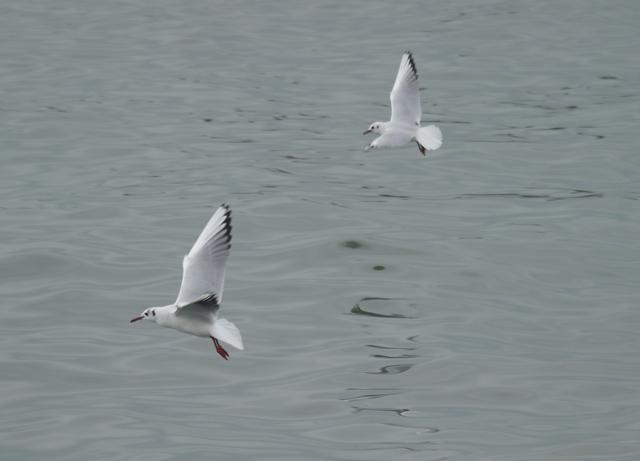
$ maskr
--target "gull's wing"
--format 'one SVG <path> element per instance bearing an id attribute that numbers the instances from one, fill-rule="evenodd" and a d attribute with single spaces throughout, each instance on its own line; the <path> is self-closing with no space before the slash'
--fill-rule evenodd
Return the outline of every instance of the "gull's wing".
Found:
<path id="1" fill-rule="evenodd" d="M 415 125 L 419 126 L 421 121 L 421 108 L 417 70 L 412 56 L 410 52 L 405 52 L 402 57 L 396 78 L 390 96 L 392 112 L 390 121 L 395 124 L 400 124 L 413 126 Z"/>
<path id="2" fill-rule="evenodd" d="M 231 211 L 228 205 L 222 205 L 216 211 L 205 227 L 189 252 L 183 259 L 183 273 L 182 282 L 175 306 L 179 308 L 198 302 L 217 305 L 222 302 L 225 270 L 225 263 L 229 254 L 231 237 Z"/>
<path id="3" fill-rule="evenodd" d="M 211 323 L 212 315 L 215 315 L 219 308 L 219 306 L 215 295 L 198 301 L 194 303 L 188 304 L 178 308 L 175 314 L 177 317 L 186 318 L 207 324 Z"/>

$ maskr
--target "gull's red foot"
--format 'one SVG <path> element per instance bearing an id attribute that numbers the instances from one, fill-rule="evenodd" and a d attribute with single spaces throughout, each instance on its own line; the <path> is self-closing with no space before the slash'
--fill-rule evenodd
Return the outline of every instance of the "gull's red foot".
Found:
<path id="1" fill-rule="evenodd" d="M 426 155 L 426 151 L 425 147 L 418 142 L 416 140 L 419 150 L 422 154 L 424 156 Z"/>
<path id="2" fill-rule="evenodd" d="M 229 354 L 220 344 L 216 338 L 215 337 L 211 337 L 211 338 L 214 343 L 217 353 L 222 356 L 225 360 L 228 360 Z"/>

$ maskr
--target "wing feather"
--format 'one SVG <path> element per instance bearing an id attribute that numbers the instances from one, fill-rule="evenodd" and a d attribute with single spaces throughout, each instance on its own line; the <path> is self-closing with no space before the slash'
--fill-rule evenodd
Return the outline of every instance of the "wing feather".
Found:
<path id="1" fill-rule="evenodd" d="M 229 254 L 231 245 L 231 211 L 228 205 L 223 204 L 213 215 L 197 239 L 190 251 L 183 259 L 183 273 L 182 282 L 175 306 L 179 308 L 198 302 L 208 305 L 211 300 L 217 306 L 222 300 L 224 284 L 225 264 Z"/>
<path id="2" fill-rule="evenodd" d="M 421 121 L 421 107 L 419 90 L 418 75 L 411 52 L 405 52 L 402 57 L 398 71 L 390 96 L 392 112 L 390 121 L 396 124 L 400 124 L 412 126 L 416 125 L 419 126 Z"/>

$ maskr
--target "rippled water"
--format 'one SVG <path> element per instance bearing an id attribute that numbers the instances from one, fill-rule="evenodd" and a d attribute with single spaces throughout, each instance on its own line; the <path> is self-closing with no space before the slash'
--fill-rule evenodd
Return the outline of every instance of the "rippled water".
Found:
<path id="1" fill-rule="evenodd" d="M 446 460 L 634 460 L 640 459 L 639 242 L 640 3 L 633 1 L 445 2 L 224 2 L 35 0 L 0 5 L 0 159 L 0 330 L 0 451 L 2 460 Z M 181 258 L 215 207 L 225 200 L 234 208 L 234 245 L 228 265 L 224 312 L 242 330 L 247 349 L 222 362 L 209 342 L 150 325 L 127 324 L 145 306 L 171 303 L 178 289 Z M 388 115 L 388 92 L 404 49 L 413 50 L 423 85 L 423 120 L 441 125 L 446 143 L 437 154 L 423 159 L 415 147 L 364 153 L 363 128 Z"/>

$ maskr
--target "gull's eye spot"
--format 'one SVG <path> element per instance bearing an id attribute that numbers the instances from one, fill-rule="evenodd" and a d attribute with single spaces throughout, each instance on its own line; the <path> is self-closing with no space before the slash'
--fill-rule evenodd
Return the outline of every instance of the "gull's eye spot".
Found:
<path id="1" fill-rule="evenodd" d="M 152 310 L 152 315 L 155 316 L 156 315 L 155 310 L 156 309 Z"/>

